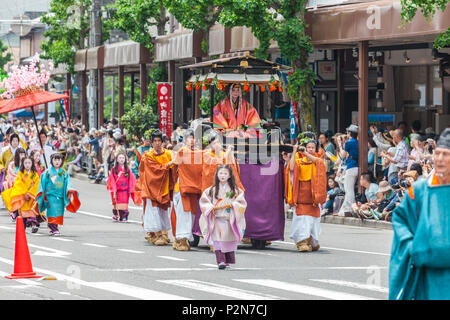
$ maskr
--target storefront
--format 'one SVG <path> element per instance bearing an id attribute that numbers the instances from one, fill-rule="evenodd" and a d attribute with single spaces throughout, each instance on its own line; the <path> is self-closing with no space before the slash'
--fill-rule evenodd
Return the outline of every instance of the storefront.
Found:
<path id="1" fill-rule="evenodd" d="M 432 51 L 432 44 L 435 37 L 450 28 L 450 8 L 443 12 L 437 12 L 430 24 L 419 12 L 412 22 L 401 28 L 401 1 L 383 0 L 323 7 L 310 10 L 307 16 L 312 43 L 316 49 L 327 50 L 327 56 L 315 61 L 314 65 L 319 78 L 315 87 L 316 110 L 319 128 L 342 132 L 351 123 L 357 123 L 360 128 L 360 162 L 364 171 L 367 164 L 367 135 L 369 122 L 395 126 L 399 121 L 404 120 L 410 123 L 415 120 L 421 120 L 423 129 L 430 127 L 437 132 L 450 125 L 448 77 L 444 65 L 448 62 L 450 50 L 441 50 L 439 55 Z"/>

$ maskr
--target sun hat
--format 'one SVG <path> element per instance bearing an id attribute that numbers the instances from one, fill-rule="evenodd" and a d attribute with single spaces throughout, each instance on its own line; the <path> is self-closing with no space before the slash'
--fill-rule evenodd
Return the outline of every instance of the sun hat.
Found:
<path id="1" fill-rule="evenodd" d="M 392 190 L 391 186 L 390 186 L 388 181 L 381 181 L 379 184 L 379 188 L 377 192 L 378 193 L 384 193 L 389 191 Z"/>

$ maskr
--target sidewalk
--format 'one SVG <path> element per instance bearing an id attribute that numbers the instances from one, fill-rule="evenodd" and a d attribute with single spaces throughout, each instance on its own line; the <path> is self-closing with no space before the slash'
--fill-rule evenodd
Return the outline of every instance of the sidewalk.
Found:
<path id="1" fill-rule="evenodd" d="M 371 219 L 362 220 L 358 218 L 327 215 L 321 217 L 321 223 L 337 224 L 354 226 L 363 227 L 373 228 L 384 229 L 392 230 L 392 223 L 384 221 L 379 221 Z M 292 212 L 287 211 L 286 215 L 286 219 L 292 220 Z"/>

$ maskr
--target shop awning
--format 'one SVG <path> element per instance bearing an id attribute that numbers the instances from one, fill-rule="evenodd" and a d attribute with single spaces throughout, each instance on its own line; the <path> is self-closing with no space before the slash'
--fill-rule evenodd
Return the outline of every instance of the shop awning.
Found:
<path id="1" fill-rule="evenodd" d="M 450 8 L 443 12 L 437 11 L 432 20 L 427 21 L 419 11 L 411 24 L 407 23 L 403 29 L 401 26 L 402 22 L 401 17 L 401 4 L 400 0 L 380 0 L 378 1 L 366 1 L 362 3 L 356 3 L 325 7 L 311 10 L 306 14 L 306 19 L 309 26 L 308 32 L 312 38 L 312 44 L 315 46 L 321 46 L 345 44 L 354 44 L 360 41 L 368 40 L 375 45 L 384 41 L 391 41 L 396 42 L 409 39 L 414 42 L 425 42 L 445 31 L 450 27 Z"/>
<path id="2" fill-rule="evenodd" d="M 88 70 L 99 69 L 103 69 L 104 65 L 104 46 L 99 46 L 97 47 L 91 48 L 87 50 L 86 69 Z"/>
<path id="3" fill-rule="evenodd" d="M 75 60 L 74 67 L 74 71 L 78 72 L 81 71 L 85 71 L 86 69 L 87 53 L 87 49 L 83 49 L 81 50 L 77 50 L 75 54 Z"/>
<path id="4" fill-rule="evenodd" d="M 129 66 L 150 63 L 152 62 L 152 56 L 149 50 L 140 44 L 133 41 L 124 41 L 119 43 L 108 44 L 104 46 L 104 68 L 110 68 L 122 66 Z"/>
<path id="5" fill-rule="evenodd" d="M 163 36 L 157 37 L 155 45 L 155 62 L 161 62 L 173 60 L 178 60 L 205 56 L 201 49 L 201 44 L 202 34 L 199 32 L 194 32 L 191 30 L 183 29 L 183 30 Z"/>

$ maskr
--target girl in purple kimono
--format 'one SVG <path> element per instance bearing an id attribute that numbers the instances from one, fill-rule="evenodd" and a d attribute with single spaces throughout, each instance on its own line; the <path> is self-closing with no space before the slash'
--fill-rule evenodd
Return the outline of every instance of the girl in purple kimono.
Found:
<path id="1" fill-rule="evenodd" d="M 116 155 L 116 162 L 110 173 L 107 183 L 107 188 L 111 193 L 113 207 L 113 221 L 127 222 L 129 213 L 128 208 L 129 198 L 131 197 L 136 205 L 141 205 L 141 200 L 139 195 L 135 190 L 136 178 L 128 166 L 126 153 L 120 152 Z"/>
<path id="2" fill-rule="evenodd" d="M 219 165 L 216 171 L 214 179 L 214 185 L 206 189 L 203 193 L 199 201 L 202 214 L 199 221 L 200 227 L 206 243 L 212 243 L 215 251 L 217 264 L 219 269 L 224 269 L 229 268 L 229 264 L 235 264 L 235 253 L 238 244 L 242 239 L 246 225 L 244 214 L 246 209 L 247 203 L 244 197 L 244 192 L 236 186 L 235 178 L 232 170 L 229 165 Z"/>

